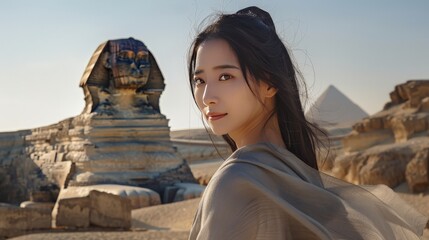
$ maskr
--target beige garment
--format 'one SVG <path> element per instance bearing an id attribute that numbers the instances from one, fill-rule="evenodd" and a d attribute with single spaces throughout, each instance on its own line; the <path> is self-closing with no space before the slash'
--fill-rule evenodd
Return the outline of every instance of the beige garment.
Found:
<path id="1" fill-rule="evenodd" d="M 357 186 L 329 176 L 312 169 L 287 150 L 268 143 L 259 143 L 238 149 L 223 163 L 208 185 L 204 193 L 194 220 L 189 239 L 209 240 L 217 240 L 286 239 L 385 239 L 389 240 L 398 239 L 419 239 L 427 222 L 427 218 L 416 211 L 401 199 L 389 188 L 383 185 L 373 186 Z"/>

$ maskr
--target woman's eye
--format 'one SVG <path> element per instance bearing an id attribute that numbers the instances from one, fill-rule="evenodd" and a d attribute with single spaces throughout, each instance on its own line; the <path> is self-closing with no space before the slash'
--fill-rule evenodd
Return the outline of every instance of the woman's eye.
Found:
<path id="1" fill-rule="evenodd" d="M 195 86 L 199 85 L 205 82 L 203 80 L 199 78 L 195 78 L 194 80 L 193 78 L 193 82 Z"/>
<path id="2" fill-rule="evenodd" d="M 221 81 L 223 81 L 228 80 L 232 78 L 232 76 L 227 74 L 223 74 L 225 75 L 220 75 L 222 76 L 218 79 Z"/>

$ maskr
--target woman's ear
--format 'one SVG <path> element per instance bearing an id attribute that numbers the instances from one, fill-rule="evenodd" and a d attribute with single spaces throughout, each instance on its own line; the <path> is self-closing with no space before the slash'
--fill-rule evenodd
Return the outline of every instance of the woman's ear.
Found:
<path id="1" fill-rule="evenodd" d="M 267 84 L 266 82 L 262 81 L 259 83 L 260 95 L 261 97 L 266 98 L 272 98 L 277 93 L 277 89 Z"/>
<path id="2" fill-rule="evenodd" d="M 264 82 L 263 81 L 261 85 L 262 91 L 262 96 L 264 96 L 266 98 L 272 98 L 277 93 L 277 89 L 272 86 L 271 86 Z"/>
<path id="3" fill-rule="evenodd" d="M 276 95 L 274 94 L 276 94 L 278 90 L 275 88 L 271 86 L 267 85 L 266 96 L 266 97 L 270 97 L 270 98 L 274 96 Z"/>

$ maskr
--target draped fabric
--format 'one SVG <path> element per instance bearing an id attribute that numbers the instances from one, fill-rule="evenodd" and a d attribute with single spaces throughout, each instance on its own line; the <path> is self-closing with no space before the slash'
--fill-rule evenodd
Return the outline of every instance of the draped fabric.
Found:
<path id="1" fill-rule="evenodd" d="M 427 222 L 427 218 L 415 210 L 406 203 L 389 188 L 383 185 L 371 186 L 359 186 L 348 183 L 317 171 L 308 166 L 287 150 L 268 143 L 259 143 L 240 148 L 236 151 L 224 162 L 213 176 L 204 193 L 194 220 L 189 239 L 209 240 L 225 240 L 232 239 L 239 240 L 262 239 L 369 239 L 373 240 L 382 239 L 390 240 L 395 239 L 419 239 Z"/>

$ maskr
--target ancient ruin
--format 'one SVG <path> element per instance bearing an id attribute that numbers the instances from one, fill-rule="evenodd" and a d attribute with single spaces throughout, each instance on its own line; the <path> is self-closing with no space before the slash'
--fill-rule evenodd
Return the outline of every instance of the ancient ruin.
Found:
<path id="1" fill-rule="evenodd" d="M 49 126 L 15 132 L 0 133 L 0 202 L 19 203 L 29 199 L 33 202 L 43 202 L 51 204 L 56 201 L 67 202 L 70 197 L 83 198 L 72 201 L 83 203 L 88 202 L 88 194 L 84 196 L 69 196 L 56 200 L 60 191 L 78 187 L 91 186 L 94 191 L 100 191 L 129 198 L 134 208 L 150 205 L 190 198 L 201 194 L 202 188 L 198 189 L 194 186 L 196 182 L 186 161 L 180 157 L 170 141 L 170 131 L 167 118 L 160 112 L 159 101 L 160 96 L 165 87 L 163 76 L 154 57 L 143 42 L 128 37 L 128 39 L 110 40 L 100 45 L 91 57 L 80 83 L 85 95 L 85 108 L 81 114 Z"/>
<path id="2" fill-rule="evenodd" d="M 429 130 L 429 80 L 411 80 L 397 86 L 390 94 L 391 101 L 384 105 L 383 110 L 356 123 L 353 127 L 353 131 L 343 139 L 343 149 L 344 153 L 336 157 L 333 165 L 332 174 L 335 176 L 357 184 L 385 184 L 393 188 L 406 180 L 412 192 L 423 191 L 429 187 L 428 170 Z"/>

